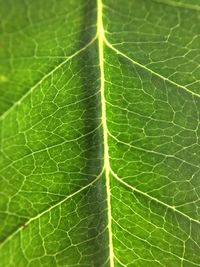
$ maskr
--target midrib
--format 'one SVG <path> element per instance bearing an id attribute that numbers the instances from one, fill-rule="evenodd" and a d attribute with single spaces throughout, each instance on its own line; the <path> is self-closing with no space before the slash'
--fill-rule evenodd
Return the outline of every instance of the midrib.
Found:
<path id="1" fill-rule="evenodd" d="M 113 247 L 112 232 L 111 211 L 111 204 L 110 183 L 110 165 L 109 161 L 108 140 L 108 134 L 106 118 L 106 102 L 105 98 L 104 77 L 104 34 L 103 21 L 103 17 L 102 8 L 103 10 L 102 0 L 97 0 L 97 26 L 98 46 L 99 54 L 100 76 L 100 81 L 101 101 L 102 123 L 103 131 L 104 153 L 104 166 L 106 182 L 107 205 L 108 215 L 107 213 L 108 219 L 108 224 L 109 246 L 109 259 L 110 267 L 114 267 L 114 260 Z"/>

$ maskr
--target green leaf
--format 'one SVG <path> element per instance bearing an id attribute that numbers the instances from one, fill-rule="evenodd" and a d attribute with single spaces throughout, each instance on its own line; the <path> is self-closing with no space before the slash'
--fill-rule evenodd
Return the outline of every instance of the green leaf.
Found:
<path id="1" fill-rule="evenodd" d="M 120 267 L 124 266 L 143 267 L 196 267 L 200 266 L 200 118 L 200 4 L 195 0 L 96 0 L 61 0 L 35 1 L 25 0 L 5 1 L 1 0 L 0 19 L 0 121 L 1 142 L 0 173 L 0 267 L 36 267 L 75 266 Z"/>

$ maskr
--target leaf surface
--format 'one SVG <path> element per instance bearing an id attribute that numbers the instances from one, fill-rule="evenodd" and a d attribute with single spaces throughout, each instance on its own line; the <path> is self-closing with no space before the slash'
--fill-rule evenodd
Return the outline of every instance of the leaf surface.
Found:
<path id="1" fill-rule="evenodd" d="M 107 266 L 196 267 L 200 265 L 200 220 L 199 183 L 200 151 L 199 143 L 200 99 L 199 89 L 200 39 L 200 5 L 195 1 L 181 0 L 173 1 L 169 0 L 97 1 L 38 1 L 25 1 L 17 0 L 13 2 L 1 1 L 0 52 L 0 106 L 1 151 L 0 170 L 1 184 L 0 207 L 0 266 Z"/>

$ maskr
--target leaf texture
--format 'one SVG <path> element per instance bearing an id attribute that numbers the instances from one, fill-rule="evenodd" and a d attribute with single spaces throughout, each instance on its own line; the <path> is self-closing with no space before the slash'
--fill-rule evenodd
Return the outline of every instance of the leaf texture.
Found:
<path id="1" fill-rule="evenodd" d="M 24 267 L 53 266 L 75 266 L 120 267 L 124 266 L 143 267 L 200 267 L 200 148 L 199 144 L 200 98 L 200 56 L 200 6 L 197 1 L 181 0 L 116 0 L 108 0 L 89 1 L 77 0 L 43 1 L 17 0 L 8 2 L 1 1 L 0 22 L 0 114 L 1 148 L 0 171 L 1 186 L 0 195 L 0 266 Z"/>

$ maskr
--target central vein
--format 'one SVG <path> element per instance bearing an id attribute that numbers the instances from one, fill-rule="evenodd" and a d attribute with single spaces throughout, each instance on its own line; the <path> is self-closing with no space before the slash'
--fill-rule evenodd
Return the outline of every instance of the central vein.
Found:
<path id="1" fill-rule="evenodd" d="M 108 223 L 109 245 L 109 255 L 110 267 L 114 267 L 114 262 L 113 245 L 112 236 L 111 205 L 110 183 L 110 165 L 109 161 L 108 142 L 108 133 L 106 119 L 106 102 L 105 98 L 104 81 L 104 34 L 103 21 L 102 4 L 102 0 L 97 0 L 97 27 L 98 43 L 99 53 L 100 75 L 100 79 L 101 101 L 102 123 L 103 131 L 104 153 L 104 166 L 106 181 L 107 204 L 108 214 Z"/>

